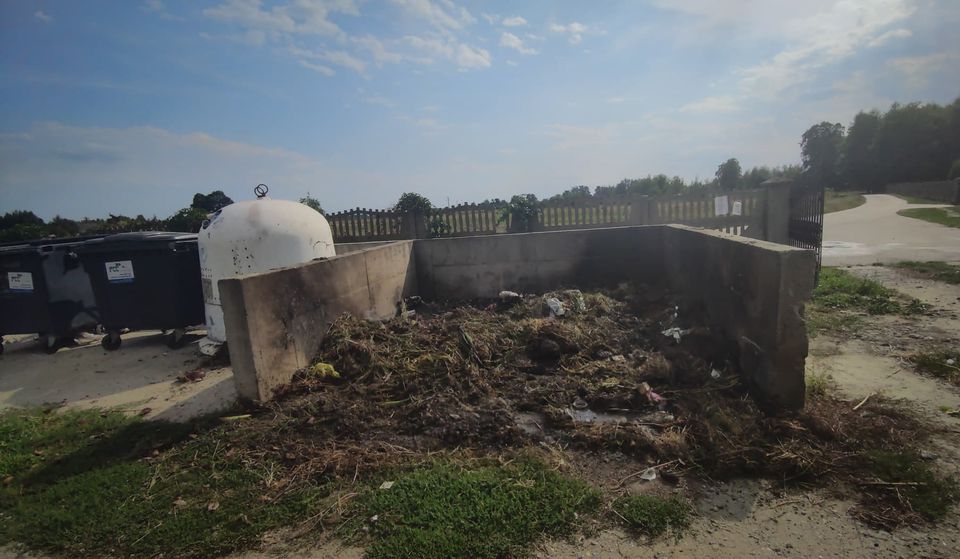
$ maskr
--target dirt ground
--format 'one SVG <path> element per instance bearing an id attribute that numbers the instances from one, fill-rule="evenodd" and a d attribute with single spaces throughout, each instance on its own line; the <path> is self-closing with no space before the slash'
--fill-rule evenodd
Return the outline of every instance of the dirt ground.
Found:
<path id="1" fill-rule="evenodd" d="M 956 509 L 936 526 L 902 527 L 890 532 L 869 527 L 847 513 L 856 503 L 839 499 L 821 490 L 783 492 L 773 481 L 740 480 L 692 487 L 697 508 L 691 528 L 677 541 L 668 536 L 649 542 L 615 529 L 606 529 L 567 541 L 544 542 L 534 554 L 540 558 L 699 557 L 835 557 L 846 558 L 953 557 L 960 548 L 960 514 Z M 914 350 L 960 346 L 960 287 L 912 278 L 898 270 L 870 266 L 850 269 L 855 274 L 872 277 L 933 307 L 934 316 L 910 317 L 874 317 L 846 340 L 822 335 L 812 340 L 807 374 L 829 375 L 853 408 L 867 396 L 901 399 L 924 418 L 943 427 L 923 449 L 941 471 L 960 476 L 960 419 L 944 414 L 941 407 L 960 408 L 960 388 L 917 374 L 903 358 Z M 131 387 L 118 380 L 83 389 L 83 395 L 41 380 L 26 385 L 19 363 L 41 372 L 51 370 L 47 356 L 37 351 L 9 351 L 0 362 L 0 405 L 18 405 L 24 401 L 58 401 L 65 398 L 79 405 L 102 405 L 112 397 L 129 393 L 119 405 L 166 409 L 152 415 L 173 414 L 178 402 L 176 376 L 195 367 L 193 349 L 170 351 L 159 340 L 144 336 L 144 341 L 123 346 L 137 355 L 107 354 L 98 347 L 65 349 L 55 356 L 57 379 L 72 373 L 96 380 L 106 368 L 96 364 L 109 362 L 118 369 L 142 367 L 139 374 L 150 380 Z M 263 550 L 240 553 L 230 559 L 314 559 L 338 557 L 361 558 L 363 551 L 334 540 L 290 548 L 288 543 L 268 543 Z M 575 469 L 593 468 L 592 478 L 622 479 L 634 474 L 639 464 L 604 460 L 593 465 L 571 450 L 556 450 L 567 455 Z M 190 391 L 217 394 L 230 381 L 227 371 L 208 371 L 205 380 L 189 385 Z M 625 489 L 656 492 L 661 481 L 643 482 L 634 477 Z M 34 557 L 0 549 L 0 559 L 25 559 Z M 163 364 L 143 365 L 148 360 Z"/>
<path id="2" fill-rule="evenodd" d="M 62 404 L 69 407 L 87 408 L 92 407 L 121 409 L 133 413 L 144 413 L 146 418 L 182 421 L 229 407 L 236 398 L 231 368 L 227 367 L 211 367 L 203 364 L 194 342 L 175 350 L 169 349 L 159 332 L 132 332 L 124 335 L 122 347 L 116 351 L 105 351 L 100 344 L 100 336 L 82 335 L 77 346 L 64 348 L 52 355 L 46 354 L 33 336 L 6 336 L 3 354 L 0 358 L 0 407 Z M 201 371 L 190 376 L 195 379 L 185 382 L 177 378 L 191 371 Z"/>
<path id="3" fill-rule="evenodd" d="M 543 546 L 537 557 L 569 559 L 578 558 L 756 557 L 825 558 L 954 558 L 960 546 L 960 514 L 956 509 L 938 526 L 915 529 L 901 528 L 891 532 L 869 528 L 846 513 L 853 503 L 833 499 L 819 492 L 793 493 L 778 497 L 763 487 L 767 482 L 741 481 L 719 485 L 697 502 L 698 513 L 691 530 L 678 541 L 663 537 L 651 545 L 615 529 L 577 542 L 549 542 Z M 812 340 L 807 374 L 828 374 L 854 406 L 868 395 L 879 394 L 903 400 L 932 421 L 943 423 L 946 432 L 933 438 L 930 450 L 941 469 L 960 475 L 960 421 L 941 412 L 940 407 L 960 408 L 960 389 L 937 380 L 918 375 L 900 357 L 920 347 L 960 347 L 960 286 L 918 279 L 892 268 L 868 266 L 849 269 L 852 273 L 871 278 L 933 306 L 938 316 L 915 319 L 886 317 L 871 321 L 855 338 L 844 340 L 823 336 Z"/>

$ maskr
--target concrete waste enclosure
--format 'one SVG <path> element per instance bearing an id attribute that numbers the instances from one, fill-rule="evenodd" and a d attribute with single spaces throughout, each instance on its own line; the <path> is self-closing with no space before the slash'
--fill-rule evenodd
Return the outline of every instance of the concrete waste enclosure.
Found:
<path id="1" fill-rule="evenodd" d="M 270 272 L 223 280 L 219 283 L 237 392 L 244 399 L 268 401 L 276 390 L 312 361 L 331 322 L 344 312 L 371 319 L 394 317 L 403 298 L 415 295 L 434 300 L 493 298 L 502 290 L 539 293 L 563 287 L 583 288 L 608 287 L 630 281 L 667 288 L 680 302 L 679 314 L 694 313 L 704 317 L 714 335 L 736 349 L 742 374 L 758 402 L 769 409 L 800 409 L 804 403 L 804 364 L 808 345 L 802 309 L 812 290 L 816 263 L 814 252 L 675 224 L 378 243 L 338 248 L 338 256 Z"/>

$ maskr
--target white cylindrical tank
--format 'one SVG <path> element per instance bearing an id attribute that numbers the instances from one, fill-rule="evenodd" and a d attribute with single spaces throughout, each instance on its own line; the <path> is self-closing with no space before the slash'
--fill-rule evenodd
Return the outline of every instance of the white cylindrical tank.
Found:
<path id="1" fill-rule="evenodd" d="M 262 196 L 256 200 L 234 203 L 212 214 L 199 233 L 199 255 L 206 315 L 207 337 L 211 342 L 222 343 L 227 340 L 218 286 L 218 280 L 289 266 L 336 255 L 330 226 L 323 215 L 311 208 L 298 202 L 268 199 Z M 258 189 L 258 196 L 266 191 Z"/>

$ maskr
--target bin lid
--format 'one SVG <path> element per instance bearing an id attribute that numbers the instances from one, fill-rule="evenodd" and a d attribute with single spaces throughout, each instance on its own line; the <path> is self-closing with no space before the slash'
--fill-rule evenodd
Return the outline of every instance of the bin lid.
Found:
<path id="1" fill-rule="evenodd" d="M 196 242 L 198 234 L 181 232 L 147 231 L 142 232 L 132 232 L 115 234 L 101 238 L 93 239 L 83 243 L 78 249 L 82 251 L 99 250 L 122 250 L 141 247 L 159 248 L 173 243 L 190 242 Z"/>

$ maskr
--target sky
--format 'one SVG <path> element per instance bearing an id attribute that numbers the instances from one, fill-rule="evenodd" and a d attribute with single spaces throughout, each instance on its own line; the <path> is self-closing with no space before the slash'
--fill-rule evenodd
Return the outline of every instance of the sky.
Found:
<path id="1" fill-rule="evenodd" d="M 849 124 L 857 110 L 888 108 L 893 101 L 951 102 L 960 92 L 960 0 L 689 0 L 567 1 L 355 0 L 65 1 L 0 0 L 0 211 L 31 210 L 45 218 L 143 214 L 165 217 L 190 204 L 193 193 L 221 189 L 236 200 L 251 199 L 256 184 L 267 183 L 274 198 L 296 199 L 310 192 L 328 210 L 390 207 L 403 191 L 417 191 L 440 205 L 527 193 L 550 195 L 576 185 L 607 185 L 660 172 L 689 179 L 712 178 L 719 162 L 736 156 L 744 167 L 799 163 L 799 137 L 808 126 L 824 120 Z"/>

